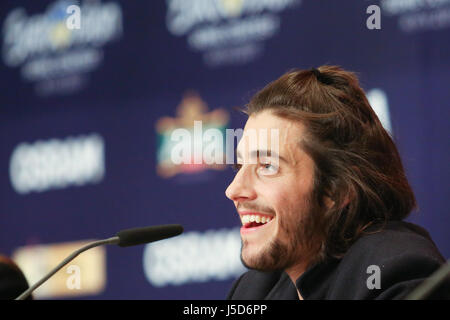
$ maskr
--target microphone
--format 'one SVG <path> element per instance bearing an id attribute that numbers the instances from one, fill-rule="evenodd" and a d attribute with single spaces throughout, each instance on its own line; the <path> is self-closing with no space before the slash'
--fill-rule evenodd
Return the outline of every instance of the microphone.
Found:
<path id="1" fill-rule="evenodd" d="M 165 225 L 128 229 L 120 231 L 113 237 L 102 240 L 95 241 L 88 244 L 75 251 L 66 258 L 63 261 L 40 280 L 20 295 L 14 300 L 24 300 L 35 290 L 50 278 L 58 271 L 84 251 L 102 245 L 115 244 L 122 247 L 126 247 L 148 243 L 176 236 L 183 232 L 183 227 L 178 224 L 173 224 L 169 225 Z"/>
<path id="2" fill-rule="evenodd" d="M 122 247 L 132 246 L 161 240 L 179 235 L 183 232 L 183 226 L 175 224 L 173 225 L 166 225 L 154 226 L 139 228 L 129 229 L 120 231 L 116 234 L 119 239 L 118 245 Z"/>
<path id="3" fill-rule="evenodd" d="M 408 295 L 404 300 L 421 300 L 425 299 L 432 293 L 442 285 L 446 286 L 447 290 L 450 288 L 450 260 L 447 260 L 447 262 L 415 288 L 413 292 Z"/>

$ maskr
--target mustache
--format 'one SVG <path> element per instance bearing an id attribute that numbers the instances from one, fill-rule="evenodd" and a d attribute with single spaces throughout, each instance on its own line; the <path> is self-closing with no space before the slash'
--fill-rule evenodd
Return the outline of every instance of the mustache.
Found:
<path id="1" fill-rule="evenodd" d="M 243 210 L 250 211 L 260 212 L 263 213 L 267 213 L 275 215 L 275 210 L 272 209 L 272 208 L 255 203 L 248 203 L 242 204 L 244 203 L 239 203 L 236 205 L 236 209 L 239 211 L 245 211 Z"/>

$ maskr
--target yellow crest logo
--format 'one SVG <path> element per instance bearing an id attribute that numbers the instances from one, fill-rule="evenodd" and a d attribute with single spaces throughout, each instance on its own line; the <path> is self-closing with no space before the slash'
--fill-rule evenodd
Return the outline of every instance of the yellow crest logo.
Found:
<path id="1" fill-rule="evenodd" d="M 213 129 L 225 133 L 226 128 L 229 118 L 228 112 L 223 109 L 217 109 L 210 112 L 206 104 L 197 93 L 192 91 L 186 93 L 176 110 L 176 117 L 164 117 L 158 120 L 156 124 L 156 130 L 158 134 L 157 169 L 158 174 L 162 177 L 167 178 L 174 176 L 180 173 L 195 173 L 209 169 L 224 169 L 224 163 L 212 163 L 204 151 L 213 150 L 213 154 L 215 158 L 225 157 L 224 141 L 223 140 L 224 134 L 219 138 L 214 138 L 208 137 L 207 131 Z"/>

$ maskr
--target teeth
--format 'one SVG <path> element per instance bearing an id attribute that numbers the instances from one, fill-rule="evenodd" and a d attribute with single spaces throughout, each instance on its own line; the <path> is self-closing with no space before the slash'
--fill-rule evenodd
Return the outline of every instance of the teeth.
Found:
<path id="1" fill-rule="evenodd" d="M 260 223 L 264 224 L 269 222 L 273 219 L 272 218 L 267 216 L 253 215 L 243 215 L 242 217 L 241 215 L 241 220 L 242 224 L 246 224 L 252 222 Z"/>

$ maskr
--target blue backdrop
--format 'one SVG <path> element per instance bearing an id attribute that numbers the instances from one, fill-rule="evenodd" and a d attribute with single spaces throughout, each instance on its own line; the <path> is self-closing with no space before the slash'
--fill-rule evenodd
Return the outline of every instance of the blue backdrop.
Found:
<path id="1" fill-rule="evenodd" d="M 14 257 L 32 283 L 40 273 L 32 271 L 64 256 L 57 246 L 80 240 L 108 237 L 123 228 L 180 222 L 186 230 L 183 236 L 151 245 L 128 248 L 109 247 L 99 252 L 97 286 L 83 282 L 89 267 L 81 271 L 81 288 L 61 293 L 56 286 L 36 296 L 45 298 L 182 299 L 220 299 L 225 297 L 232 282 L 244 269 L 239 260 L 239 221 L 233 205 L 223 194 L 234 173 L 226 167 L 169 165 L 170 136 L 174 126 L 190 128 L 193 119 L 203 120 L 203 125 L 220 129 L 244 127 L 245 118 L 233 110 L 245 104 L 254 92 L 292 68 L 308 68 L 325 64 L 336 64 L 358 73 L 373 106 L 396 141 L 420 207 L 409 219 L 427 229 L 446 258 L 450 258 L 450 213 L 446 202 L 449 198 L 449 151 L 450 1 L 217 0 L 117 1 L 31 1 L 3 0 L 0 6 L 1 47 L 0 70 L 0 253 Z M 70 29 L 66 22 L 75 16 L 65 10 L 74 3 L 80 8 L 80 28 Z M 378 5 L 381 29 L 369 29 L 366 21 L 377 11 L 365 12 L 370 5 Z"/>

